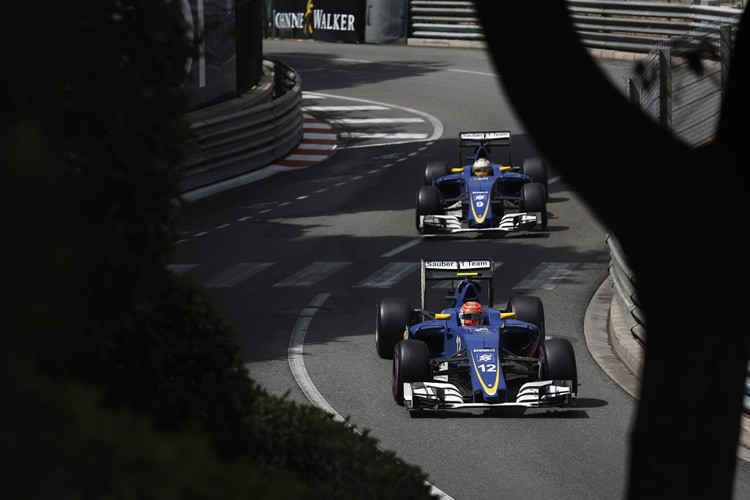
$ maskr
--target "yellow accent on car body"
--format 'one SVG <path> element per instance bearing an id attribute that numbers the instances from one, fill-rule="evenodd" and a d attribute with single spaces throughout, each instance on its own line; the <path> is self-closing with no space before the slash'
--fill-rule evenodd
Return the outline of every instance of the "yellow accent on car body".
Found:
<path id="1" fill-rule="evenodd" d="M 451 172 L 454 173 L 462 173 L 464 169 L 462 167 L 460 168 L 451 168 Z"/>
<path id="2" fill-rule="evenodd" d="M 514 312 L 501 312 L 500 316 L 502 320 L 503 319 L 515 318 L 516 317 L 516 313 Z"/>
<path id="3" fill-rule="evenodd" d="M 435 314 L 435 319 L 442 320 L 450 319 L 451 315 L 452 314 L 446 313 L 439 313 Z"/>
<path id="4" fill-rule="evenodd" d="M 512 167 L 510 166 L 500 166 L 499 169 L 502 172 L 508 171 L 512 170 Z"/>
<path id="5" fill-rule="evenodd" d="M 479 275 L 479 273 L 477 272 L 457 272 L 456 275 L 458 277 L 475 277 Z"/>
<path id="6" fill-rule="evenodd" d="M 478 379 L 486 394 L 492 396 L 497 392 L 499 381 L 500 368 L 498 365 L 496 372 L 495 380 L 492 386 L 488 387 L 485 383 L 477 367 L 476 361 L 474 358 L 473 352 L 471 356 L 474 368 Z"/>
<path id="7" fill-rule="evenodd" d="M 484 222 L 489 210 L 490 203 L 485 203 L 485 206 L 484 211 L 480 217 L 475 210 L 473 198 L 470 202 L 472 213 L 476 222 L 480 223 Z"/>

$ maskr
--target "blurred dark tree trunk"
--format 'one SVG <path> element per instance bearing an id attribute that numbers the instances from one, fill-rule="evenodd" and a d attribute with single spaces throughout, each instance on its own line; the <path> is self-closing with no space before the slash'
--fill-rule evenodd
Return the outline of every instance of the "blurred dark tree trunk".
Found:
<path id="1" fill-rule="evenodd" d="M 260 0 L 236 0 L 236 46 L 237 68 L 237 93 L 241 94 L 259 81 L 262 74 L 262 52 L 263 26 L 265 22 L 264 3 Z"/>
<path id="2" fill-rule="evenodd" d="M 495 65 L 504 89 L 538 149 L 588 203 L 611 232 L 617 235 L 638 278 L 638 292 L 648 319 L 648 346 L 643 370 L 641 396 L 630 438 L 628 498 L 732 498 L 742 397 L 748 350 L 748 336 L 744 328 L 745 294 L 737 291 L 747 278 L 748 253 L 743 229 L 747 216 L 746 203 L 749 156 L 742 142 L 747 140 L 742 121 L 750 114 L 745 66 L 748 52 L 748 12 L 744 12 L 736 42 L 719 132 L 713 145 L 693 150 L 634 107 L 609 82 L 581 44 L 563 2 L 533 1 L 502 2 L 479 0 L 477 4 Z"/>

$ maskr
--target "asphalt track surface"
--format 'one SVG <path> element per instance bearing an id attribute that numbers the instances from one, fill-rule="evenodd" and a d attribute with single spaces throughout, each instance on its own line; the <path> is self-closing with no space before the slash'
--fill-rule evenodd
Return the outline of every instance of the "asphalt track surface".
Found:
<path id="1" fill-rule="evenodd" d="M 445 129 L 440 140 L 371 146 L 390 139 L 373 140 L 354 135 L 328 160 L 313 167 L 279 175 L 190 204 L 179 225 L 184 237 L 174 257 L 175 271 L 188 272 L 207 286 L 218 309 L 231 323 L 252 377 L 271 392 L 301 403 L 309 402 L 290 373 L 288 358 L 289 339 L 304 308 L 322 294 L 329 294 L 307 325 L 303 359 L 311 380 L 324 399 L 341 415 L 348 416 L 357 427 L 370 429 L 384 447 L 429 473 L 429 481 L 454 498 L 621 498 L 625 490 L 628 434 L 635 407 L 633 399 L 602 372 L 587 351 L 583 335 L 584 313 L 590 298 L 607 273 L 606 231 L 553 169 L 549 203 L 550 227 L 546 234 L 487 237 L 470 236 L 419 240 L 414 225 L 415 195 L 427 160 L 456 158 L 456 139 L 459 129 L 513 130 L 513 162 L 534 155 L 535 149 L 504 96 L 484 50 L 334 44 L 291 41 L 265 41 L 264 55 L 282 60 L 302 73 L 304 91 L 338 97 L 306 99 L 305 106 L 345 106 L 350 98 L 388 103 L 388 109 L 307 111 L 322 119 L 361 119 L 420 116 L 397 110 L 406 107 L 438 118 Z M 390 391 L 390 361 L 378 359 L 374 345 L 375 303 L 388 295 L 418 301 L 417 261 L 421 258 L 490 258 L 502 263 L 496 272 L 495 295 L 498 304 L 514 293 L 539 295 L 545 306 L 547 335 L 570 339 L 577 358 L 580 385 L 577 405 L 564 411 L 534 410 L 519 415 L 491 416 L 461 415 L 414 419 L 393 403 Z M 339 133 L 431 134 L 429 123 L 410 120 L 399 122 L 336 122 Z M 735 498 L 750 498 L 750 466 L 738 460 Z M 602 61 L 602 66 L 617 86 L 623 89 L 630 62 Z"/>

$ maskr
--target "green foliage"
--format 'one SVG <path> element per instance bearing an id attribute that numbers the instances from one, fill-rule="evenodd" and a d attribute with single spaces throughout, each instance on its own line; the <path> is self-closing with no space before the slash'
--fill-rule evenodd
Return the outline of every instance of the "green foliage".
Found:
<path id="1" fill-rule="evenodd" d="M 4 450 L 17 466 L 14 486 L 25 487 L 24 498 L 278 498 L 317 496 L 335 498 L 429 498 L 424 472 L 379 449 L 367 432 L 357 433 L 318 410 L 271 396 L 249 379 L 228 326 L 218 317 L 201 287 L 165 271 L 174 246 L 178 168 L 188 130 L 185 121 L 184 62 L 194 49 L 182 35 L 181 3 L 145 0 L 75 0 L 42 5 L 15 1 L 4 13 L 6 47 L 14 47 L 30 33 L 43 33 L 45 43 L 10 52 L 7 66 L 13 69 L 4 81 L 1 147 L 5 167 L 0 188 L 7 228 L 9 299 L 4 358 L 14 375 L 4 393 L 12 403 L 2 414 Z M 34 359 L 34 368 L 18 364 L 17 359 Z"/>
<path id="2" fill-rule="evenodd" d="M 304 484 L 292 473 L 260 465 L 249 457 L 226 462 L 217 458 L 205 436 L 201 433 L 187 432 L 179 434 L 156 432 L 146 418 L 130 411 L 107 411 L 100 408 L 96 391 L 80 383 L 59 383 L 37 373 L 30 366 L 15 362 L 13 367 L 14 383 L 5 388 L 5 394 L 16 403 L 3 411 L 2 446 L 6 464 L 13 464 L 14 474 L 9 474 L 4 486 L 6 492 L 17 492 L 18 498 L 137 499 L 261 499 L 309 498 L 323 493 L 322 489 Z"/>

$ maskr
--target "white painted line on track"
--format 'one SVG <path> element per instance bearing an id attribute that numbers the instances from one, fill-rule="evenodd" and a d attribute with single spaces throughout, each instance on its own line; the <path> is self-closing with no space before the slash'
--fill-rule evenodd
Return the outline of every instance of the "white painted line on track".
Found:
<path id="1" fill-rule="evenodd" d="M 334 57 L 334 61 L 341 62 L 347 62 L 358 63 L 367 64 L 372 63 L 372 61 L 359 59 L 347 58 L 336 57 L 335 59 Z"/>
<path id="2" fill-rule="evenodd" d="M 303 139 L 317 139 L 332 140 L 336 140 L 337 137 L 336 134 L 316 133 L 309 133 L 305 132 L 304 134 L 303 132 Z"/>
<path id="3" fill-rule="evenodd" d="M 303 128 L 306 129 L 325 129 L 329 130 L 333 127 L 325 123 L 319 122 L 311 122 L 309 123 L 304 123 Z"/>
<path id="4" fill-rule="evenodd" d="M 287 355 L 289 367 L 294 379 L 308 400 L 315 406 L 329 414 L 338 422 L 345 422 L 344 418 L 329 404 L 314 384 L 306 368 L 304 360 L 304 346 L 306 336 L 313 318 L 318 311 L 330 297 L 331 293 L 320 293 L 314 297 L 307 307 L 301 310 L 290 336 Z M 441 500 L 454 500 L 448 494 L 426 481 L 425 483 L 430 486 L 431 494 L 437 496 Z M 353 429 L 356 433 L 362 433 L 357 429 Z"/>
<path id="5" fill-rule="evenodd" d="M 358 288 L 390 288 L 407 276 L 417 270 L 418 266 L 415 262 L 391 262 L 368 277 L 353 287 Z"/>
<path id="6" fill-rule="evenodd" d="M 245 217 L 238 218 L 237 221 L 239 222 L 243 222 L 252 218 L 252 216 L 243 216 Z"/>
<path id="7" fill-rule="evenodd" d="M 302 94 L 303 99 L 324 99 L 327 98 L 321 95 L 305 91 L 303 91 Z"/>
<path id="8" fill-rule="evenodd" d="M 304 342 L 310 324 L 315 314 L 331 295 L 330 293 L 322 293 L 315 296 L 308 306 L 301 311 L 293 328 L 288 347 L 288 362 L 293 377 L 308 400 L 314 405 L 333 416 L 334 420 L 341 422 L 345 420 L 325 399 L 320 393 L 312 381 L 306 369 L 304 361 Z"/>
<path id="9" fill-rule="evenodd" d="M 383 168 L 389 168 L 395 165 L 393 164 L 395 163 L 390 163 L 383 165 L 382 169 Z"/>
<path id="10" fill-rule="evenodd" d="M 270 209 L 265 209 L 258 212 L 259 214 L 263 214 L 268 213 L 272 211 L 272 209 L 268 208 Z"/>
<path id="11" fill-rule="evenodd" d="M 352 262 L 319 262 L 313 263 L 287 278 L 273 285 L 273 287 L 309 287 L 327 278 L 345 267 L 349 266 Z"/>
<path id="12" fill-rule="evenodd" d="M 433 130 L 432 134 L 425 140 L 434 141 L 438 139 L 443 135 L 444 129 L 442 122 L 434 116 L 428 113 L 411 108 L 370 100 L 330 94 L 319 93 L 318 95 L 323 97 L 354 101 L 366 104 L 385 106 L 391 108 L 397 109 L 405 112 L 415 114 L 424 118 L 432 124 Z M 366 144 L 347 146 L 346 149 L 350 149 L 368 147 L 374 147 L 378 146 L 399 144 L 411 142 L 419 142 L 419 140 L 403 140 L 405 141 L 385 142 L 374 144 Z"/>
<path id="13" fill-rule="evenodd" d="M 573 268 L 579 265 L 578 263 L 543 262 L 535 267 L 530 274 L 515 286 L 512 288 L 515 290 L 534 290 L 538 289 L 553 290 L 557 286 L 557 282 L 563 279 L 572 272 Z"/>
<path id="14" fill-rule="evenodd" d="M 548 180 L 548 184 L 556 183 L 557 182 L 561 180 L 561 178 L 559 175 Z"/>
<path id="15" fill-rule="evenodd" d="M 329 155 L 309 154 L 292 154 L 284 158 L 284 160 L 295 161 L 321 161 L 327 159 Z"/>
<path id="16" fill-rule="evenodd" d="M 285 202 L 283 202 L 278 205 L 280 207 L 282 207 L 287 206 L 292 204 L 291 202 L 287 201 Z"/>
<path id="17" fill-rule="evenodd" d="M 305 142 L 301 142 L 297 148 L 298 151 L 303 150 L 322 150 L 326 151 L 328 150 L 335 149 L 336 146 L 333 144 L 320 144 Z"/>
<path id="18" fill-rule="evenodd" d="M 310 106 L 302 107 L 303 111 L 335 112 L 342 111 L 340 112 L 363 111 L 381 111 L 390 109 L 389 107 L 380 105 L 349 105 L 351 106 L 341 105 L 336 106 L 330 105 L 332 106 Z"/>
<path id="19" fill-rule="evenodd" d="M 352 180 L 359 180 L 363 178 L 363 176 L 360 175 L 352 177 Z"/>
<path id="20" fill-rule="evenodd" d="M 406 156 L 409 157 L 413 157 L 417 155 L 417 152 L 413 152 L 411 153 L 410 153 Z"/>
<path id="21" fill-rule="evenodd" d="M 270 165 L 270 166 L 230 179 L 208 186 L 189 191 L 180 195 L 184 202 L 192 202 L 232 188 L 243 186 L 271 176 L 281 172 L 300 169 L 297 167 L 288 167 L 277 165 Z"/>
<path id="22" fill-rule="evenodd" d="M 323 188 L 313 191 L 313 193 L 322 193 L 327 191 L 327 188 Z"/>
<path id="23" fill-rule="evenodd" d="M 493 73 L 469 70 L 455 69 L 447 69 L 446 71 L 462 73 L 471 74 L 473 74 L 485 76 L 490 76 L 494 77 L 498 76 L 497 74 Z"/>
<path id="24" fill-rule="evenodd" d="M 213 277 L 206 283 L 206 287 L 211 288 L 228 288 L 236 285 L 273 265 L 273 263 L 265 262 L 248 263 L 242 262 L 223 271 Z"/>
<path id="25" fill-rule="evenodd" d="M 201 237 L 206 235 L 207 234 L 209 233 L 205 232 L 199 232 L 194 234 L 193 237 Z"/>
<path id="26" fill-rule="evenodd" d="M 332 119 L 328 122 L 347 125 L 361 125 L 384 124 L 422 123 L 424 123 L 424 119 L 420 118 L 344 118 L 340 119 Z"/>
<path id="27" fill-rule="evenodd" d="M 381 255 L 380 257 L 387 258 L 392 257 L 400 253 L 421 243 L 423 239 L 418 238 L 407 242 Z"/>
<path id="28" fill-rule="evenodd" d="M 411 139 L 415 140 L 427 138 L 428 134 L 424 133 L 382 133 L 350 132 L 342 132 L 340 135 L 345 138 L 362 139 L 387 139 L 402 140 Z M 350 145 L 342 148 L 343 149 L 352 148 Z M 368 145 L 368 147 L 372 147 L 374 145 Z"/>
<path id="29" fill-rule="evenodd" d="M 217 230 L 223 229 L 229 227 L 230 225 L 229 223 L 225 223 L 216 227 Z"/>
<path id="30" fill-rule="evenodd" d="M 302 195 L 295 198 L 298 200 L 303 200 L 308 198 L 308 195 Z"/>

